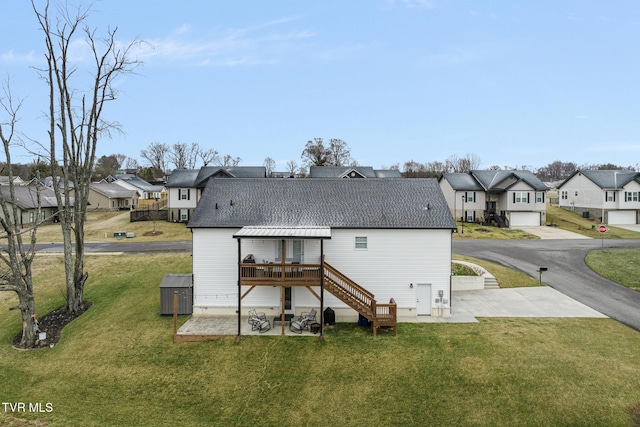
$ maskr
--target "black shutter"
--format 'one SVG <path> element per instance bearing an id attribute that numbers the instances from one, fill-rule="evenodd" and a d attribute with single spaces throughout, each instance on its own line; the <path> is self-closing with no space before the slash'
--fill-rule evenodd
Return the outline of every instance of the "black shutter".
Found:
<path id="1" fill-rule="evenodd" d="M 516 203 L 516 194 L 514 191 L 513 196 L 513 203 Z"/>
<path id="2" fill-rule="evenodd" d="M 190 189 L 187 189 L 187 200 L 190 200 Z"/>

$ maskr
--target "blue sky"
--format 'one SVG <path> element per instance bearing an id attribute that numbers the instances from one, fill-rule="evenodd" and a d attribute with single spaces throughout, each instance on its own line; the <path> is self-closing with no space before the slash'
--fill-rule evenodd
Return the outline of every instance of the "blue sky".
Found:
<path id="1" fill-rule="evenodd" d="M 119 79 L 120 98 L 107 107 L 103 118 L 120 123 L 125 133 L 101 141 L 98 155 L 120 153 L 141 160 L 140 151 L 153 142 L 193 142 L 242 159 L 241 165 L 261 165 L 266 157 L 272 157 L 281 171 L 289 159 L 299 162 L 306 141 L 316 137 L 344 139 L 350 147 L 352 156 L 361 165 L 381 167 L 412 160 L 420 162 L 444 161 L 447 157 L 477 154 L 486 169 L 492 165 L 537 168 L 557 160 L 580 164 L 611 163 L 633 167 L 640 163 L 640 3 L 633 1 L 458 1 L 432 0 L 222 1 L 105 0 L 95 2 L 89 24 L 102 30 L 116 25 L 123 44 L 137 37 L 148 42 L 135 53 L 145 64 L 133 75 Z M 28 1 L 19 1 L 4 9 L 12 12 L 0 28 L 0 74 L 11 77 L 13 95 L 25 99 L 19 129 L 32 138 L 43 140 L 47 125 L 40 112 L 46 110 L 46 88 L 32 67 L 43 66 L 43 40 Z M 14 160 L 25 163 L 32 160 L 25 156 Z"/>

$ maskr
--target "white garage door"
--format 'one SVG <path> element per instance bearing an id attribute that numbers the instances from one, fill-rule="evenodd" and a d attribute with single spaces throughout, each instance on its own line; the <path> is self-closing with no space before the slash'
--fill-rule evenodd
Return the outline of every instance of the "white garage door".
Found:
<path id="1" fill-rule="evenodd" d="M 636 224 L 636 211 L 608 211 L 608 224 Z"/>
<path id="2" fill-rule="evenodd" d="M 510 216 L 510 223 L 509 225 L 512 229 L 513 227 L 534 226 L 540 226 L 540 212 L 512 212 Z"/>

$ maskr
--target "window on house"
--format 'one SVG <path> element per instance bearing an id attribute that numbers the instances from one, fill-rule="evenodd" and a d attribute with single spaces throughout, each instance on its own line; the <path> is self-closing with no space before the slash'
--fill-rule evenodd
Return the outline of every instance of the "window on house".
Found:
<path id="1" fill-rule="evenodd" d="M 578 191 L 576 190 L 574 195 L 577 197 L 578 195 Z"/>
<path id="2" fill-rule="evenodd" d="M 615 191 L 606 191 L 606 201 L 609 202 L 615 202 Z"/>
<path id="3" fill-rule="evenodd" d="M 471 211 L 465 211 L 465 217 L 467 222 L 475 222 L 475 211 L 473 210 L 469 210 Z"/>
<path id="4" fill-rule="evenodd" d="M 465 200 L 466 202 L 471 203 L 475 202 L 475 192 L 465 192 Z"/>
<path id="5" fill-rule="evenodd" d="M 41 221 L 45 221 L 46 219 L 46 213 L 43 209 L 43 211 L 41 211 Z"/>
<path id="6" fill-rule="evenodd" d="M 179 200 L 190 200 L 190 189 L 179 189 Z"/>
<path id="7" fill-rule="evenodd" d="M 355 244 L 354 248 L 357 250 L 366 250 L 367 248 L 367 237 L 359 236 L 357 237 L 355 237 Z"/>
<path id="8" fill-rule="evenodd" d="M 180 220 L 183 221 L 187 221 L 189 218 L 189 210 L 187 209 L 180 209 Z"/>
<path id="9" fill-rule="evenodd" d="M 35 221 L 35 212 L 29 212 L 29 221 L 30 223 L 34 223 Z"/>
<path id="10" fill-rule="evenodd" d="M 528 192 L 514 192 L 514 203 L 529 203 Z"/>
<path id="11" fill-rule="evenodd" d="M 544 197 L 544 192 L 536 192 L 536 203 L 543 203 L 545 202 Z"/>
<path id="12" fill-rule="evenodd" d="M 637 202 L 639 199 L 638 195 L 640 194 L 637 192 L 625 192 L 625 202 Z"/>
<path id="13" fill-rule="evenodd" d="M 568 198 L 568 191 L 561 191 L 561 199 L 563 200 L 567 200 Z"/>

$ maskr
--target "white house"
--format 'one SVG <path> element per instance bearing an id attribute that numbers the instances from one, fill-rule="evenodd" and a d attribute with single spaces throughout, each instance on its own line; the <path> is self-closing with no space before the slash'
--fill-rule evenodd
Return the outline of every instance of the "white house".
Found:
<path id="1" fill-rule="evenodd" d="M 514 170 L 474 170 L 468 173 L 446 173 L 438 180 L 452 213 L 458 218 L 464 218 L 468 222 L 496 223 L 502 227 L 541 226 L 546 224 L 546 193 L 549 189 L 534 174 L 528 171 Z"/>
<path id="2" fill-rule="evenodd" d="M 581 213 L 585 216 L 597 218 L 602 222 L 609 224 L 638 224 L 640 217 L 640 172 L 624 170 L 577 170 L 558 187 L 559 199 L 559 206 L 563 208 Z"/>
<path id="3" fill-rule="evenodd" d="M 232 314 L 254 308 L 273 316 L 332 307 L 339 322 L 355 320 L 360 314 L 375 323 L 391 310 L 398 316 L 448 316 L 451 308 L 451 234 L 455 224 L 435 179 L 210 179 L 188 225 L 193 232 L 193 254 L 194 314 Z"/>
<path id="4" fill-rule="evenodd" d="M 172 171 L 168 178 L 165 186 L 168 191 L 168 221 L 173 222 L 188 222 L 199 201 L 206 184 L 210 178 L 262 178 L 266 177 L 266 167 L 246 167 L 240 166 L 232 167 L 210 166 L 206 166 L 199 169 L 177 169 Z"/>

